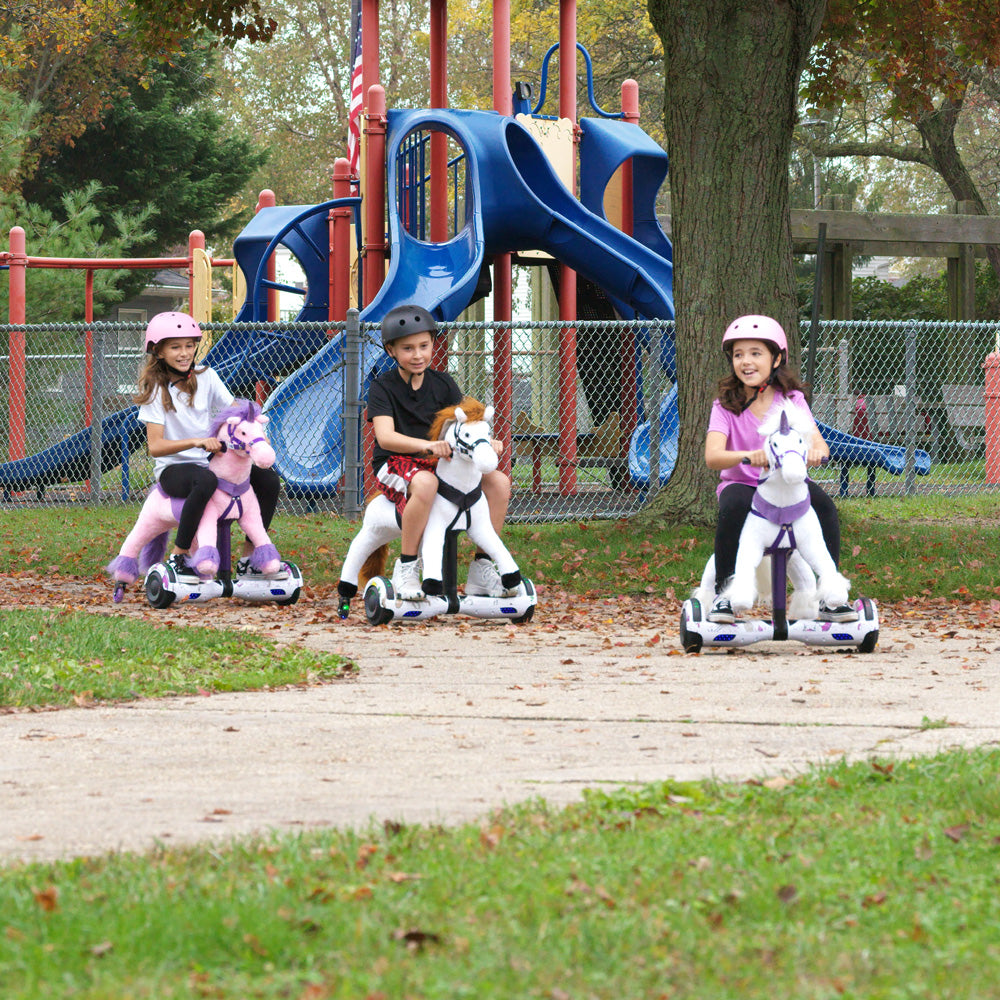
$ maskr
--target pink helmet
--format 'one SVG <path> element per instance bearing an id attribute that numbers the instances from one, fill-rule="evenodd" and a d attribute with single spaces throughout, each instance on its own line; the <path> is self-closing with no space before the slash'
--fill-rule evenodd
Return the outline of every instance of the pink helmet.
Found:
<path id="1" fill-rule="evenodd" d="M 148 323 L 145 334 L 145 350 L 149 353 L 159 342 L 172 338 L 193 338 L 200 341 L 202 332 L 198 324 L 190 315 L 180 312 L 163 312 L 153 316 Z"/>
<path id="2" fill-rule="evenodd" d="M 772 318 L 762 315 L 744 315 L 732 321 L 725 332 L 722 341 L 723 350 L 728 356 L 732 349 L 729 345 L 734 341 L 744 339 L 753 339 L 763 341 L 774 345 L 776 353 L 780 354 L 782 363 L 787 363 L 788 351 L 786 334 L 780 324 Z"/>

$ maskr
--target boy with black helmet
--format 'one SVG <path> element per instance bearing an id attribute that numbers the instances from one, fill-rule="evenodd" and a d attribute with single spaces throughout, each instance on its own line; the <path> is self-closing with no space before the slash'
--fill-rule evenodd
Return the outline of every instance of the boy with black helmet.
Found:
<path id="1" fill-rule="evenodd" d="M 450 446 L 444 441 L 428 441 L 427 434 L 438 410 L 461 402 L 464 394 L 451 376 L 430 367 L 438 328 L 433 316 L 420 305 L 403 305 L 390 310 L 382 320 L 381 331 L 383 346 L 397 366 L 371 382 L 366 416 L 376 433 L 372 461 L 377 486 L 396 506 L 401 516 L 401 554 L 393 574 L 393 588 L 402 600 L 418 600 L 424 597 L 417 557 L 420 542 L 437 490 L 436 464 L 439 457 L 450 457 Z M 493 563 L 484 553 L 477 552 L 470 566 L 465 587 L 466 594 L 509 596 Z M 502 529 L 510 497 L 510 480 L 498 470 L 483 476 L 482 489 L 487 498 L 494 528 Z M 501 455 L 503 444 L 494 438 L 493 447 Z"/>

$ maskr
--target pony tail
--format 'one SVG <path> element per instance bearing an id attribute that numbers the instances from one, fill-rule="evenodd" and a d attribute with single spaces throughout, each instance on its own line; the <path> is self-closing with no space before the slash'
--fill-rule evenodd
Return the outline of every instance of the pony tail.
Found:
<path id="1" fill-rule="evenodd" d="M 384 544 L 372 552 L 367 558 L 359 571 L 358 578 L 358 589 L 363 591 L 368 581 L 374 577 L 383 575 L 389 548 L 388 544 Z"/>

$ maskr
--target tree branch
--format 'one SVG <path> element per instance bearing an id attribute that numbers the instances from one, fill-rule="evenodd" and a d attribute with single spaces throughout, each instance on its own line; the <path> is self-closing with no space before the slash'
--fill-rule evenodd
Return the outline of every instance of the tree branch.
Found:
<path id="1" fill-rule="evenodd" d="M 826 142 L 810 140 L 798 143 L 815 156 L 823 158 L 842 157 L 885 157 L 907 162 L 919 163 L 934 169 L 935 165 L 930 152 L 923 147 L 909 144 L 899 144 L 887 141 L 873 142 L 854 141 L 850 142 Z"/>

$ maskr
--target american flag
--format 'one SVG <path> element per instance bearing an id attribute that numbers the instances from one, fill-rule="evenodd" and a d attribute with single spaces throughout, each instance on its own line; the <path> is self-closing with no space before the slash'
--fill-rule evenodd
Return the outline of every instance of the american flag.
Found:
<path id="1" fill-rule="evenodd" d="M 351 19 L 351 69 L 348 129 L 348 155 L 352 177 L 359 177 L 362 98 L 362 46 L 361 23 L 361 0 L 352 0 Z"/>

